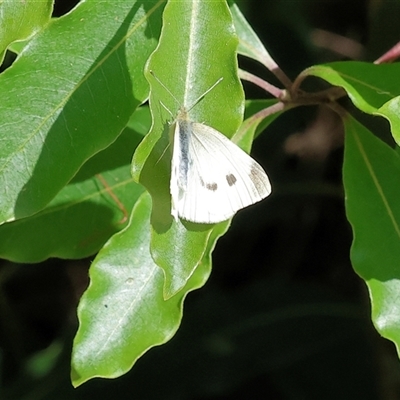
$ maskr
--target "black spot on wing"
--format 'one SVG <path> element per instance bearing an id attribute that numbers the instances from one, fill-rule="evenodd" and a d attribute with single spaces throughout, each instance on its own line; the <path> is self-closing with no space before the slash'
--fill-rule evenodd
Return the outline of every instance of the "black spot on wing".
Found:
<path id="1" fill-rule="evenodd" d="M 233 186 L 236 182 L 237 180 L 235 176 L 232 174 L 228 174 L 230 175 L 226 175 L 226 179 L 229 186 Z"/>
<path id="2" fill-rule="evenodd" d="M 201 177 L 200 178 L 200 182 L 202 186 L 211 191 L 216 191 L 218 188 L 218 184 L 215 182 L 209 183 L 205 183 Z"/>
<path id="3" fill-rule="evenodd" d="M 211 191 L 215 191 L 219 188 L 218 187 L 217 183 L 213 182 L 215 183 L 208 183 L 204 186 L 209 190 Z"/>

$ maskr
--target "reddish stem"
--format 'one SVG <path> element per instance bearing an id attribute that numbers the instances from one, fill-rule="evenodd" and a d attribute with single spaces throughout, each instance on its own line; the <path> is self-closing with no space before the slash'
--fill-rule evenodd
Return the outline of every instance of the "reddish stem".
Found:
<path id="1" fill-rule="evenodd" d="M 400 42 L 397 43 L 397 44 L 393 46 L 390 50 L 385 53 L 380 57 L 376 60 L 375 59 L 374 64 L 379 64 L 389 62 L 391 62 L 399 58 L 400 56 Z"/>
<path id="2" fill-rule="evenodd" d="M 239 77 L 244 80 L 251 82 L 260 87 L 275 97 L 279 99 L 282 95 L 283 90 L 278 88 L 262 79 L 246 71 L 239 69 Z"/>

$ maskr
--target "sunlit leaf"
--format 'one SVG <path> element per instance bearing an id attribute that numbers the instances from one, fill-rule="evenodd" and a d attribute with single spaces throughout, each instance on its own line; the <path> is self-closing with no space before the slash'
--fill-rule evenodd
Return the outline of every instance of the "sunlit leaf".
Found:
<path id="1" fill-rule="evenodd" d="M 400 144 L 400 116 L 399 111 L 400 81 L 398 78 L 400 74 L 400 63 L 378 65 L 374 64 L 359 62 L 337 62 L 324 65 L 314 66 L 306 70 L 302 75 L 310 75 L 319 76 L 333 85 L 343 87 L 354 104 L 361 110 L 369 114 L 383 116 L 389 121 L 392 129 L 392 134 L 397 143 Z"/>
<path id="2" fill-rule="evenodd" d="M 163 268 L 166 277 L 165 298 L 170 297 L 180 290 L 199 264 L 204 254 L 213 225 L 202 225 L 173 220 L 170 213 L 171 207 L 169 187 L 171 154 L 169 140 L 169 124 L 181 106 L 190 108 L 199 97 L 219 79 L 224 78 L 207 96 L 190 110 L 190 118 L 194 121 L 199 121 L 215 128 L 230 137 L 238 128 L 242 118 L 244 101 L 242 88 L 237 75 L 237 64 L 236 55 L 237 41 L 228 7 L 224 1 L 203 2 L 198 0 L 197 1 L 171 2 L 166 6 L 163 18 L 163 28 L 158 47 L 151 57 L 147 66 L 147 74 L 151 87 L 150 105 L 153 118 L 153 126 L 151 131 L 142 142 L 135 154 L 133 162 L 133 176 L 150 191 L 153 201 L 152 226 L 152 254 L 157 264 Z M 173 96 L 148 72 L 153 71 L 157 78 L 172 92 Z M 166 109 L 170 110 L 171 116 Z"/>
<path id="3" fill-rule="evenodd" d="M 345 120 L 346 134 L 344 169 L 344 182 L 346 193 L 346 212 L 353 229 L 354 239 L 351 251 L 351 260 L 356 271 L 366 282 L 369 288 L 372 306 L 372 319 L 379 332 L 385 337 L 393 341 L 398 349 L 400 344 L 400 303 L 399 298 L 400 280 L 400 157 L 396 151 L 371 134 L 368 130 L 355 120 L 349 117 Z"/>
<path id="4" fill-rule="evenodd" d="M 44 210 L 32 216 L 12 222 L 0 225 L 0 257 L 17 262 L 39 262 L 50 257 L 69 258 L 83 258 L 96 253 L 111 236 L 125 226 L 130 212 L 137 199 L 143 191 L 143 187 L 134 182 L 130 174 L 130 162 L 132 154 L 132 149 L 136 147 L 141 137 L 128 128 L 111 146 L 96 155 L 85 164 L 71 183 L 62 189 Z"/>
<path id="5" fill-rule="evenodd" d="M 126 125 L 133 111 L 148 96 L 148 85 L 143 75 L 144 64 L 156 44 L 159 34 L 163 1 L 129 2 L 99 1 L 89 0 L 79 4 L 72 12 L 50 24 L 33 38 L 12 66 L 0 75 L 0 186 L 4 189 L 0 201 L 0 221 L 8 221 L 28 216 L 43 209 L 76 173 L 86 160 L 112 143 Z"/>
<path id="6" fill-rule="evenodd" d="M 78 312 L 80 326 L 74 342 L 72 361 L 72 383 L 77 386 L 94 377 L 102 377 L 113 378 L 126 373 L 143 353 L 155 346 L 166 342 L 172 337 L 180 325 L 183 301 L 188 292 L 202 286 L 208 278 L 211 266 L 210 261 L 211 246 L 208 249 L 204 261 L 189 278 L 184 288 L 176 295 L 165 301 L 164 296 L 164 275 L 161 269 L 154 263 L 149 250 L 151 232 L 150 227 L 151 198 L 146 192 L 136 204 L 128 225 L 123 231 L 114 235 L 97 256 L 90 269 L 91 284 L 81 300 Z M 213 242 L 226 231 L 227 224 L 221 224 L 213 233 Z"/>
<path id="7" fill-rule="evenodd" d="M 9 44 L 15 41 L 21 41 L 27 39 L 32 36 L 45 26 L 50 20 L 53 7 L 53 0 L 43 0 L 39 1 L 35 0 L 15 1 L 5 0 L 0 3 L 0 65 L 3 59 L 5 51 Z"/>
<path id="8" fill-rule="evenodd" d="M 269 65 L 272 60 L 268 52 L 265 48 L 263 44 L 254 31 L 242 13 L 239 8 L 235 3 L 231 2 L 230 7 L 234 24 L 239 40 L 238 53 L 253 59 L 265 65 Z"/>

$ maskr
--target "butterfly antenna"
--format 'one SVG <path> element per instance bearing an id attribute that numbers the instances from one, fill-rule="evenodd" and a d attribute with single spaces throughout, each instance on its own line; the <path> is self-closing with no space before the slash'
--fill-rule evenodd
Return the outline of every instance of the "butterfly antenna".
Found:
<path id="1" fill-rule="evenodd" d="M 169 113 L 172 118 L 174 118 L 173 114 L 172 113 L 162 101 L 159 101 L 162 107 Z"/>
<path id="2" fill-rule="evenodd" d="M 204 97 L 220 83 L 223 79 L 223 77 L 221 77 L 208 89 L 194 101 L 192 105 L 188 108 L 188 112 L 196 106 Z"/>
<path id="3" fill-rule="evenodd" d="M 157 160 L 155 164 L 156 165 L 158 164 L 163 157 L 170 146 L 170 143 L 168 143 L 168 144 L 164 150 L 163 151 L 161 155 Z"/>
<path id="4" fill-rule="evenodd" d="M 220 83 L 223 79 L 223 77 L 221 77 L 208 89 L 195 100 L 192 105 L 188 108 L 187 112 L 188 112 L 196 106 L 204 97 Z M 170 95 L 176 102 L 180 107 L 182 105 L 181 104 L 171 91 L 167 88 L 164 84 L 155 74 L 153 70 L 148 71 L 156 80 Z M 164 108 L 166 108 L 169 113 L 171 114 L 171 112 L 162 104 Z"/>
<path id="5" fill-rule="evenodd" d="M 170 95 L 176 102 L 178 105 L 179 106 L 180 106 L 180 102 L 178 100 L 174 95 L 162 82 L 155 74 L 154 71 L 150 70 L 150 73 L 156 80 Z M 170 113 L 170 114 L 172 113 L 168 110 Z M 164 105 L 163 106 L 166 108 Z"/>

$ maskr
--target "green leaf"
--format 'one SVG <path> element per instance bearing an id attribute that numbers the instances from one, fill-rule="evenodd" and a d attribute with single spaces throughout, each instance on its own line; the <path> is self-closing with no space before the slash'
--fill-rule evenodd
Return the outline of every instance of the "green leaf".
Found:
<path id="1" fill-rule="evenodd" d="M 4 224 L 0 228 L 0 257 L 17 262 L 27 262 L 32 263 L 41 261 L 51 257 L 74 259 L 84 258 L 97 252 L 112 235 L 123 228 L 127 222 L 127 216 L 143 190 L 141 186 L 134 182 L 130 174 L 130 164 L 132 149 L 136 147 L 141 137 L 127 128 L 112 145 L 96 155 L 85 164 L 70 184 L 63 188 L 44 210 L 30 217 Z"/>
<path id="2" fill-rule="evenodd" d="M 199 121 L 215 128 L 230 137 L 237 131 L 242 119 L 244 101 L 243 92 L 237 73 L 237 61 L 236 57 L 237 41 L 228 7 L 223 0 L 209 2 L 197 1 L 169 2 L 165 8 L 163 19 L 163 28 L 158 46 L 147 64 L 147 76 L 151 86 L 150 105 L 153 121 L 152 129 L 137 149 L 133 161 L 132 175 L 149 190 L 153 200 L 152 227 L 152 254 L 157 264 L 163 268 L 166 279 L 164 294 L 167 299 L 182 289 L 201 261 L 214 225 L 201 225 L 181 221 L 175 222 L 171 216 L 171 204 L 169 186 L 171 155 L 169 139 L 171 116 L 167 109 L 175 116 L 182 105 L 188 108 L 218 80 L 222 77 L 224 79 L 190 110 L 190 118 L 194 121 Z M 172 92 L 173 96 L 148 72 L 153 71 L 155 76 Z"/>
<path id="3" fill-rule="evenodd" d="M 94 377 L 114 378 L 127 372 L 141 355 L 152 347 L 166 342 L 172 337 L 178 328 L 182 317 L 182 307 L 185 296 L 190 291 L 203 286 L 210 273 L 210 255 L 212 247 L 208 247 L 204 261 L 196 270 L 179 293 L 166 301 L 163 296 L 164 278 L 163 272 L 154 262 L 149 251 L 149 246 L 151 233 L 149 223 L 151 208 L 151 200 L 148 194 L 144 193 L 135 206 L 128 226 L 122 231 L 113 236 L 100 252 L 91 266 L 90 273 L 91 284 L 81 299 L 78 311 L 80 325 L 74 343 L 72 358 L 72 380 L 75 387 Z M 221 224 L 213 233 L 213 242 L 226 231 L 227 224 Z"/>
<path id="4" fill-rule="evenodd" d="M 8 48 L 9 51 L 13 52 L 17 55 L 21 53 L 25 47 L 26 46 L 27 46 L 30 41 L 30 39 L 26 39 L 26 40 L 15 42 L 12 43 Z"/>
<path id="5" fill-rule="evenodd" d="M 238 53 L 258 61 L 264 65 L 268 65 L 274 63 L 265 47 L 241 12 L 238 6 L 234 3 L 230 1 L 230 9 L 234 23 L 235 28 L 239 39 Z"/>
<path id="6" fill-rule="evenodd" d="M 53 7 L 53 0 L 43 0 L 39 1 L 35 0 L 18 1 L 10 0 L 5 0 L 0 3 L 0 65 L 4 57 L 5 51 L 12 42 L 25 40 L 31 37 L 46 25 L 50 20 Z"/>
<path id="7" fill-rule="evenodd" d="M 369 114 L 383 116 L 388 120 L 391 126 L 393 136 L 397 143 L 400 144 L 400 120 L 399 111 L 400 81 L 398 78 L 400 74 L 400 63 L 378 65 L 360 62 L 337 62 L 334 63 L 312 67 L 303 72 L 302 75 L 313 75 L 324 79 L 333 85 L 343 87 L 356 107 Z"/>
<path id="8" fill-rule="evenodd" d="M 128 122 L 127 126 L 136 132 L 143 136 L 144 136 L 148 133 L 151 126 L 151 117 L 150 110 L 148 106 L 142 106 L 137 109 Z"/>
<path id="9" fill-rule="evenodd" d="M 351 260 L 356 271 L 367 283 L 370 294 L 372 306 L 372 319 L 378 331 L 385 337 L 393 341 L 398 349 L 400 344 L 400 304 L 398 295 L 400 288 L 400 270 L 399 266 L 400 248 L 400 158 L 397 152 L 375 137 L 363 126 L 349 116 L 345 121 L 346 133 L 344 168 L 343 173 L 346 196 L 346 209 L 348 218 L 353 228 L 354 240 L 351 251 Z"/>
<path id="10" fill-rule="evenodd" d="M 86 160 L 112 143 L 126 125 L 133 111 L 148 96 L 148 85 L 143 75 L 144 63 L 155 46 L 159 34 L 163 1 L 130 2 L 100 1 L 88 0 L 79 4 L 72 12 L 50 24 L 32 39 L 13 65 L 0 76 L 0 186 L 6 189 L 0 198 L 0 221 L 9 221 L 31 215 L 43 209 L 76 173 Z"/>

